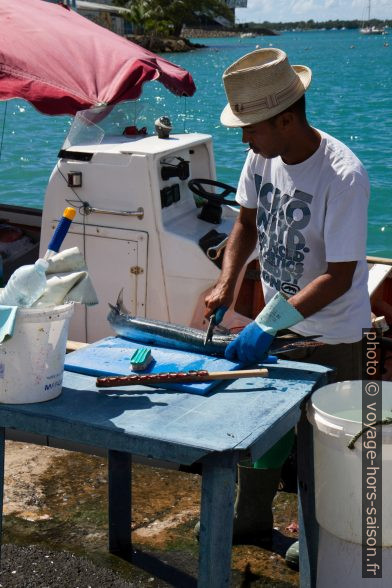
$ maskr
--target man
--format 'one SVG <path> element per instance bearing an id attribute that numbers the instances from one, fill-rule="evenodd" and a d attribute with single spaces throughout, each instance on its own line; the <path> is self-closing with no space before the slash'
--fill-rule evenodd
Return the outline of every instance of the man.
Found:
<path id="1" fill-rule="evenodd" d="M 235 284 L 239 273 L 258 243 L 262 283 L 266 306 L 254 321 L 247 326 L 227 348 L 226 358 L 248 364 L 263 361 L 275 334 L 287 330 L 301 335 L 318 336 L 325 345 L 299 359 L 334 366 L 337 380 L 361 378 L 360 360 L 362 329 L 370 326 L 370 305 L 367 289 L 366 241 L 369 186 L 367 174 L 359 160 L 344 144 L 308 123 L 305 110 L 305 93 L 311 81 L 311 70 L 304 66 L 291 66 L 285 53 L 278 49 L 267 48 L 254 51 L 235 62 L 224 72 L 223 79 L 228 102 L 221 115 L 221 121 L 225 126 L 242 128 L 242 139 L 250 148 L 239 182 L 236 199 L 240 206 L 239 215 L 229 238 L 219 281 L 206 299 L 206 317 L 220 306 L 229 306 L 233 301 Z M 233 535 L 234 542 L 266 543 L 272 539 L 271 503 L 279 483 L 280 469 L 290 451 L 292 439 L 290 433 L 253 467 L 240 466 Z"/>

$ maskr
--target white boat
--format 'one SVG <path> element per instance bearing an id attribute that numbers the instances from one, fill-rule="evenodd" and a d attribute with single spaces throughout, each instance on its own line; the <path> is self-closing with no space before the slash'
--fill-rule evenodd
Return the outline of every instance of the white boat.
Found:
<path id="1" fill-rule="evenodd" d="M 360 29 L 360 33 L 366 35 L 380 35 L 385 34 L 385 27 L 380 27 L 373 25 L 369 25 L 371 24 L 366 25 L 364 20 Z M 367 13 L 367 22 L 370 23 L 371 1 L 372 0 L 368 0 Z"/>
<path id="2" fill-rule="evenodd" d="M 251 32 L 246 32 L 248 33 L 242 33 L 240 34 L 240 38 L 255 38 L 257 36 L 256 34 Z"/>
<path id="3" fill-rule="evenodd" d="M 374 25 L 372 26 L 366 26 L 361 28 L 360 30 L 361 34 L 368 35 L 381 35 L 385 34 L 385 28 L 383 27 L 377 27 Z"/>

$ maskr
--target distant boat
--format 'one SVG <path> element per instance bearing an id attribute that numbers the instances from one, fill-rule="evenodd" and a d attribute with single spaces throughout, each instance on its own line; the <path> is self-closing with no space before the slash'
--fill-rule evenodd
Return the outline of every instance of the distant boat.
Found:
<path id="1" fill-rule="evenodd" d="M 385 28 L 383 27 L 377 27 L 375 25 L 371 26 L 366 26 L 360 29 L 361 34 L 370 35 L 381 35 L 385 34 Z"/>
<path id="2" fill-rule="evenodd" d="M 240 38 L 255 38 L 257 35 L 251 32 L 246 32 L 248 33 L 241 33 Z"/>
<path id="3" fill-rule="evenodd" d="M 374 25 L 370 26 L 370 24 L 366 25 L 365 24 L 365 20 L 362 24 L 362 28 L 360 29 L 360 33 L 366 35 L 380 35 L 385 34 L 385 27 L 379 27 Z M 370 22 L 371 0 L 368 0 L 368 15 L 367 20 L 368 24 Z"/>

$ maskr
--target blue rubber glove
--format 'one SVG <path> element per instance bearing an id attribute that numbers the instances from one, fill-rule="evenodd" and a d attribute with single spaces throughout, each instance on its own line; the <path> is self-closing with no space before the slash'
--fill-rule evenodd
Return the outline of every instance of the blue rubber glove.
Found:
<path id="1" fill-rule="evenodd" d="M 266 354 L 275 336 L 264 331 L 255 321 L 246 326 L 236 338 L 227 347 L 225 351 L 225 358 L 231 361 L 238 361 L 241 363 L 257 363 L 261 361 Z"/>
<path id="2" fill-rule="evenodd" d="M 266 355 L 278 330 L 284 329 L 294 325 L 303 320 L 304 316 L 291 305 L 287 301 L 279 292 L 270 301 L 252 323 L 246 326 L 236 338 L 227 347 L 225 351 L 225 358 L 231 361 L 238 361 L 241 363 L 248 364 L 261 362 L 266 359 Z"/>

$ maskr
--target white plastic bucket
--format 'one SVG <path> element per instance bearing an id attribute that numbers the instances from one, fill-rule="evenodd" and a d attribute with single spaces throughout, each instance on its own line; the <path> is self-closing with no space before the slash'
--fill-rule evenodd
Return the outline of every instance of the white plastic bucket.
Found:
<path id="1" fill-rule="evenodd" d="M 392 568 L 392 557 L 391 548 L 385 547 L 380 547 L 382 558 L 382 578 L 362 578 L 362 545 L 342 540 L 320 527 L 318 547 L 317 577 L 316 588 L 391 588 Z"/>
<path id="2" fill-rule="evenodd" d="M 0 344 L 0 403 L 20 404 L 46 401 L 54 398 L 61 394 L 69 321 L 74 309 L 73 302 L 64 305 L 48 308 L 32 308 L 18 309 L 12 337 Z"/>
<path id="3" fill-rule="evenodd" d="M 319 524 L 330 533 L 344 540 L 358 544 L 362 544 L 362 438 L 357 439 L 353 451 L 347 447 L 352 437 L 362 430 L 362 381 L 345 381 L 322 387 L 313 394 L 307 406 L 308 419 L 313 425 L 315 477 L 315 495 L 316 517 Z M 389 498 L 392 484 L 392 425 L 383 425 L 382 430 L 383 456 L 382 467 L 382 490 L 384 498 L 382 515 L 383 527 L 382 547 L 392 546 L 392 502 Z M 382 382 L 382 412 L 383 418 L 391 416 L 392 402 L 392 382 Z"/>

